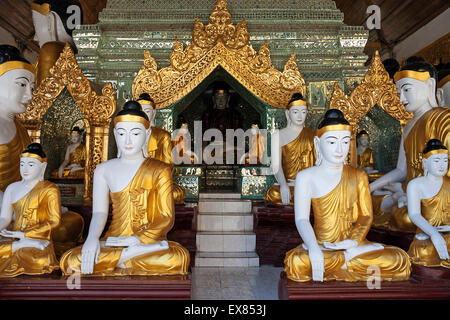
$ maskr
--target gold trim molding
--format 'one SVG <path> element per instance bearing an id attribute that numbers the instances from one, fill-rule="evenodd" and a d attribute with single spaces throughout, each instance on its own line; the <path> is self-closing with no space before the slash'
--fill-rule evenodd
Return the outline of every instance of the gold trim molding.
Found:
<path id="1" fill-rule="evenodd" d="M 226 0 L 218 0 L 206 26 L 196 18 L 193 30 L 192 42 L 185 48 L 176 38 L 170 56 L 170 66 L 158 70 L 157 63 L 148 50 L 144 50 L 144 63 L 133 82 L 132 91 L 134 99 L 138 98 L 141 93 L 148 93 L 156 103 L 156 109 L 160 109 L 170 106 L 188 94 L 219 66 L 223 67 L 226 71 L 257 97 L 269 105 L 279 108 L 285 108 L 293 93 L 299 92 L 305 95 L 306 89 L 305 82 L 298 69 L 294 52 L 286 63 L 282 73 L 273 67 L 267 42 L 256 52 L 249 43 L 250 38 L 245 19 L 236 25 L 232 25 L 232 16 L 228 9 Z"/>
<path id="2" fill-rule="evenodd" d="M 92 187 L 94 171 L 98 164 L 107 160 L 108 152 L 109 127 L 112 116 L 116 109 L 116 93 L 111 83 L 107 83 L 102 90 L 102 96 L 96 93 L 78 65 L 73 52 L 68 44 L 67 44 L 47 76 L 33 93 L 31 102 L 25 113 L 18 116 L 17 117 L 31 133 L 30 136 L 33 141 L 39 142 L 42 118 L 65 86 L 85 116 L 87 121 L 87 127 L 86 146 L 87 156 L 85 173 L 84 200 L 86 204 L 92 203 Z"/>
<path id="3" fill-rule="evenodd" d="M 359 129 L 358 122 L 362 118 L 377 104 L 392 117 L 399 121 L 402 127 L 412 118 L 412 113 L 407 112 L 404 106 L 400 101 L 396 87 L 383 65 L 378 51 L 376 51 L 369 68 L 362 81 L 352 92 L 348 97 L 336 82 L 335 84 L 329 107 L 331 109 L 338 109 L 342 111 L 349 122 L 352 126 L 352 142 L 350 154 L 351 164 L 356 167 L 357 162 L 356 147 L 356 135 Z"/>

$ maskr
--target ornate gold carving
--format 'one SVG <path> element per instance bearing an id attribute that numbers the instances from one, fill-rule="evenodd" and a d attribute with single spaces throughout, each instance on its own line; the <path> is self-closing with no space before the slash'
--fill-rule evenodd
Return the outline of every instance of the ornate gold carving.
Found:
<path id="1" fill-rule="evenodd" d="M 133 96 L 136 100 L 140 94 L 146 92 L 152 97 L 156 104 L 157 109 L 168 107 L 185 96 L 201 83 L 216 68 L 220 66 L 256 96 L 270 105 L 280 108 L 285 108 L 293 93 L 298 92 L 305 94 L 305 82 L 298 69 L 294 53 L 286 63 L 283 72 L 276 70 L 272 65 L 268 43 L 264 44 L 257 53 L 249 43 L 250 36 L 247 29 L 245 19 L 235 26 L 232 23 L 231 15 L 228 9 L 226 0 L 218 0 L 213 11 L 210 16 L 209 24 L 205 26 L 196 18 L 193 33 L 193 41 L 185 49 L 182 43 L 176 39 L 170 56 L 170 66 L 159 70 L 156 61 L 150 54 L 148 50 L 144 50 L 144 63 L 133 83 Z"/>
<path id="2" fill-rule="evenodd" d="M 381 61 L 378 51 L 376 51 L 375 55 L 367 72 L 363 80 L 352 92 L 349 98 L 336 82 L 335 84 L 331 99 L 329 109 L 340 109 L 352 126 L 352 144 L 350 154 L 351 164 L 356 167 L 357 160 L 356 149 L 356 134 L 358 130 L 358 121 L 361 119 L 377 104 L 390 115 L 401 123 L 402 126 L 412 119 L 412 114 L 408 112 L 400 101 L 396 87 L 390 78 Z"/>
<path id="3" fill-rule="evenodd" d="M 65 86 L 77 104 L 86 117 L 88 124 L 86 149 L 87 153 L 85 176 L 85 189 L 84 198 L 87 203 L 91 202 L 93 172 L 97 165 L 107 160 L 108 131 L 112 116 L 116 108 L 115 92 L 110 82 L 102 90 L 102 96 L 96 93 L 78 65 L 73 52 L 67 43 L 63 51 L 48 75 L 34 92 L 30 104 L 25 113 L 17 117 L 24 125 L 33 134 L 32 138 L 36 139 L 40 138 L 41 119 L 61 92 Z"/>

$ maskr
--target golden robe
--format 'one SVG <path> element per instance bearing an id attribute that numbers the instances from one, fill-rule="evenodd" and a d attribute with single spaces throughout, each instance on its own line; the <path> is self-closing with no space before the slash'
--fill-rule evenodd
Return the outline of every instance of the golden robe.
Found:
<path id="1" fill-rule="evenodd" d="M 77 164 L 81 167 L 85 168 L 86 158 L 86 147 L 84 144 L 80 144 L 69 156 L 69 162 L 67 166 L 71 165 L 72 164 Z M 62 178 L 84 179 L 85 174 L 85 170 L 80 170 L 73 172 L 72 173 L 70 169 L 65 169 Z M 55 169 L 52 174 L 52 178 L 59 178 L 58 173 L 58 169 Z"/>
<path id="2" fill-rule="evenodd" d="M 36 80 L 35 84 L 37 89 L 41 83 L 50 73 L 50 69 L 56 62 L 64 48 L 65 43 L 58 41 L 51 41 L 44 44 L 40 49 L 39 57 L 36 63 Z"/>
<path id="3" fill-rule="evenodd" d="M 304 127 L 296 139 L 281 148 L 282 154 L 282 168 L 286 181 L 289 179 L 295 180 L 296 176 L 298 172 L 314 165 L 315 163 L 315 158 L 314 139 L 315 131 L 307 127 Z M 266 192 L 264 199 L 265 200 L 273 204 L 282 205 L 280 189 L 280 185 L 272 185 Z M 294 187 L 290 185 L 291 195 L 290 205 L 294 205 Z"/>
<path id="4" fill-rule="evenodd" d="M 359 168 L 374 167 L 374 161 L 372 149 L 368 148 L 366 148 L 366 149 L 363 153 L 358 155 L 357 157 L 358 163 Z"/>
<path id="5" fill-rule="evenodd" d="M 404 141 L 404 147 L 407 164 L 407 175 L 405 183 L 403 184 L 405 191 L 408 183 L 413 179 L 423 175 L 422 151 L 426 144 L 431 139 L 439 139 L 446 147 L 450 149 L 450 109 L 445 107 L 439 107 L 428 111 L 418 120 L 407 136 Z M 395 207 L 392 210 L 392 216 L 390 224 L 390 228 L 394 230 L 409 232 L 416 232 L 416 227 L 409 218 L 406 206 L 401 208 Z M 446 176 L 450 176 L 450 172 Z"/>
<path id="6" fill-rule="evenodd" d="M 174 206 L 172 188 L 171 168 L 166 164 L 157 160 L 148 158 L 143 163 L 136 174 L 127 187 L 120 192 L 110 193 L 113 206 L 112 221 L 104 240 L 109 237 L 122 237 L 137 236 L 143 244 L 150 244 L 164 240 L 169 230 L 174 226 Z M 186 275 L 189 267 L 189 252 L 179 244 L 169 240 L 169 249 L 157 252 L 141 255 L 128 260 L 124 262 L 126 269 L 117 267 L 123 248 L 102 247 L 98 259 L 98 263 L 94 267 L 94 276 L 120 275 Z M 70 274 L 69 270 L 81 270 L 81 245 L 66 252 L 61 258 L 60 263 L 62 271 L 66 274 Z"/>
<path id="7" fill-rule="evenodd" d="M 20 169 L 20 155 L 23 150 L 31 143 L 27 130 L 22 126 L 18 120 L 14 120 L 16 127 L 16 134 L 14 138 L 8 143 L 0 145 L 0 190 L 4 192 L 7 186 L 12 183 L 21 180 Z"/>
<path id="8" fill-rule="evenodd" d="M 372 206 L 367 175 L 363 170 L 344 165 L 341 180 L 337 187 L 326 195 L 320 198 L 311 199 L 314 215 L 314 230 L 319 246 L 326 242 L 334 243 L 348 239 L 354 240 L 360 245 L 370 244 L 365 238 L 372 224 Z M 362 254 L 348 261 L 346 270 L 341 268 L 345 262 L 344 251 L 323 251 L 324 259 L 324 280 L 364 281 L 374 275 L 367 269 L 375 265 L 380 268 L 380 275 L 382 280 L 392 281 L 405 280 L 409 278 L 411 270 L 410 260 L 406 252 L 399 248 L 384 245 L 384 249 Z M 286 253 L 285 262 L 285 271 L 289 279 L 296 281 L 308 281 L 312 279 L 312 270 L 307 250 L 300 245 Z"/>
<path id="9" fill-rule="evenodd" d="M 439 192 L 434 197 L 421 200 L 421 212 L 423 216 L 431 225 L 435 227 L 443 225 L 450 225 L 450 178 L 444 177 L 442 186 Z M 413 263 L 429 267 L 441 267 L 450 268 L 450 260 L 441 260 L 431 240 L 432 239 L 422 240 L 418 240 L 415 236 L 414 239 L 410 246 L 408 253 L 410 256 Z M 450 233 L 442 233 L 447 245 L 447 248 L 450 249 Z M 417 233 L 424 232 L 419 229 L 418 228 Z"/>
<path id="10" fill-rule="evenodd" d="M 152 126 L 151 129 L 151 133 L 148 144 L 147 148 L 148 154 L 150 158 L 154 158 L 170 165 L 173 167 L 172 153 L 173 145 L 170 134 L 166 131 L 160 128 Z M 173 182 L 173 197 L 176 204 L 184 204 L 185 193 L 184 189 Z"/>
<path id="11" fill-rule="evenodd" d="M 4 241 L 0 242 L 0 277 L 13 277 L 23 274 L 34 275 L 50 273 L 59 268 L 51 240 L 52 231 L 60 224 L 60 209 L 61 207 L 59 190 L 56 185 L 48 181 L 41 181 L 26 195 L 18 201 L 12 204 L 16 217 L 12 230 L 24 232 L 26 238 L 49 241 L 51 242 L 43 251 L 36 248 L 22 248 L 13 253 L 12 248 L 13 241 Z"/>

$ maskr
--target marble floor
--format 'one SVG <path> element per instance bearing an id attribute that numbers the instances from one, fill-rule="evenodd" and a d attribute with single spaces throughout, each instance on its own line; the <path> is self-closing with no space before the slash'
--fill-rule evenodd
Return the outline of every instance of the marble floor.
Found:
<path id="1" fill-rule="evenodd" d="M 278 300 L 278 282 L 283 268 L 264 265 L 259 267 L 251 268 L 225 267 L 196 267 L 192 268 L 192 285 L 191 298 L 194 300 Z"/>

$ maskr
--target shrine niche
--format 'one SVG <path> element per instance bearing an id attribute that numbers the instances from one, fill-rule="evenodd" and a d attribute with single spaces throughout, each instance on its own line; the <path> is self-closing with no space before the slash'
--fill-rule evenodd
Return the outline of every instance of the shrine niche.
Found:
<path id="1" fill-rule="evenodd" d="M 294 92 L 305 94 L 305 82 L 299 71 L 296 62 L 296 55 L 293 53 L 281 72 L 274 68 L 271 61 L 269 46 L 267 42 L 256 52 L 249 42 L 250 38 L 245 19 L 236 25 L 232 25 L 232 16 L 228 9 L 226 0 L 218 0 L 206 26 L 196 17 L 192 37 L 192 42 L 185 49 L 181 41 L 175 40 L 170 57 L 170 66 L 158 70 L 157 63 L 148 50 L 144 50 L 144 64 L 133 81 L 132 94 L 135 99 L 142 93 L 148 93 L 156 103 L 156 109 L 162 109 L 170 106 L 187 95 L 205 80 L 217 67 L 221 67 L 248 90 L 258 98 L 273 107 L 284 108 Z"/>
<path id="2" fill-rule="evenodd" d="M 352 134 L 350 152 L 350 162 L 352 166 L 357 166 L 356 142 L 356 135 L 359 130 L 358 122 L 377 105 L 389 115 L 398 121 L 402 127 L 412 118 L 412 114 L 406 111 L 405 107 L 400 101 L 396 87 L 385 68 L 382 62 L 377 50 L 368 70 L 360 84 L 355 87 L 348 97 L 336 82 L 329 105 L 329 109 L 338 109 L 342 111 L 352 127 Z"/>
<path id="3" fill-rule="evenodd" d="M 84 174 L 84 193 L 83 197 L 86 205 L 92 203 L 92 183 L 94 171 L 97 165 L 107 160 L 108 152 L 109 126 L 116 107 L 115 91 L 110 83 L 104 86 L 100 94 L 97 93 L 78 65 L 73 52 L 67 43 L 64 49 L 54 66 L 50 69 L 50 73 L 33 92 L 32 99 L 26 112 L 17 117 L 29 131 L 32 141 L 36 142 L 40 142 L 41 136 L 42 122 L 44 117 L 65 88 L 73 99 L 84 117 L 85 130 L 86 160 Z"/>

